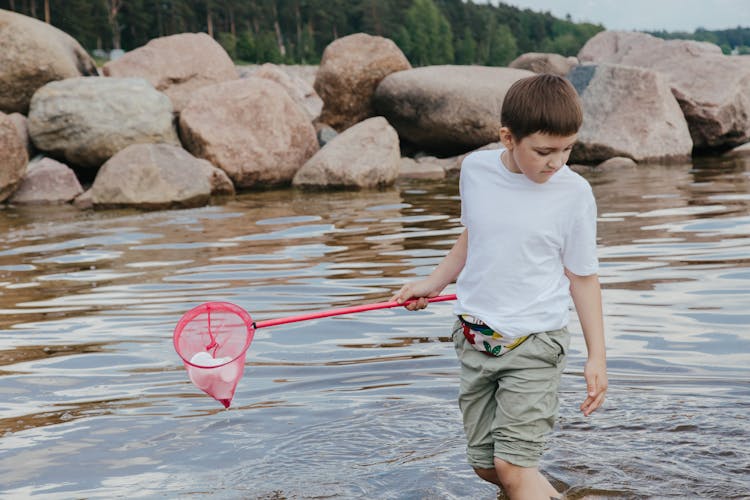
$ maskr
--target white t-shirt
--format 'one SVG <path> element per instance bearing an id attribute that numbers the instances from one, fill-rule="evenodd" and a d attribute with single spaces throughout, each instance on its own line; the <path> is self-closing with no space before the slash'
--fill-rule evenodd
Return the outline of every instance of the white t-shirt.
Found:
<path id="1" fill-rule="evenodd" d="M 598 261 L 596 253 L 596 203 L 590 186 L 586 180 L 565 166 L 543 184 L 537 184 L 522 174 L 511 173 L 500 160 L 502 150 L 483 150 L 468 155 L 463 162 L 460 177 L 461 221 L 468 231 L 468 251 L 465 265 L 457 280 L 457 301 L 454 308 L 455 313 L 475 316 L 506 336 L 515 337 L 562 328 L 568 324 L 570 302 L 569 281 L 564 273 L 565 267 L 577 275 L 586 276 L 598 272 Z"/>

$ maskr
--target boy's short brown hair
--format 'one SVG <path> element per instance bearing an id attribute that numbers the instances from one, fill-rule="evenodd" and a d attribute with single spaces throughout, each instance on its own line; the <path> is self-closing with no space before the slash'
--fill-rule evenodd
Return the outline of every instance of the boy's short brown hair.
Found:
<path id="1" fill-rule="evenodd" d="M 506 94 L 502 105 L 501 116 L 501 124 L 510 130 L 515 140 L 519 141 L 529 135 L 539 132 L 559 136 L 569 136 L 577 133 L 582 124 L 583 116 L 580 99 L 573 85 L 565 78 L 550 74 L 539 74 L 516 81 L 510 88 Z"/>

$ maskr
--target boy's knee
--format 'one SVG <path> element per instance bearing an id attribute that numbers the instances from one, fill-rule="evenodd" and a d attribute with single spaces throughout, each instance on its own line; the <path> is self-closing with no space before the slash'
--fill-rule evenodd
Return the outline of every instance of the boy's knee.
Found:
<path id="1" fill-rule="evenodd" d="M 494 468 L 489 469 L 487 468 L 483 468 L 473 467 L 476 474 L 482 479 L 486 481 L 497 485 L 498 486 L 502 486 L 498 479 L 497 473 Z"/>
<path id="2" fill-rule="evenodd" d="M 524 480 L 524 476 L 528 474 L 535 473 L 535 468 L 524 467 L 516 465 L 499 458 L 495 457 L 494 461 L 496 474 L 498 480 L 504 488 L 512 488 L 520 483 Z"/>

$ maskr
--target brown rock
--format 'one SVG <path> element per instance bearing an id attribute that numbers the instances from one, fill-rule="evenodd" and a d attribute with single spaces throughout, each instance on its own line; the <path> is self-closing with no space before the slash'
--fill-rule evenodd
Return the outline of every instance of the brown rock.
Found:
<path id="1" fill-rule="evenodd" d="M 89 189 L 77 197 L 73 201 L 73 205 L 77 208 L 83 210 L 93 209 L 94 205 L 92 197 L 92 191 L 93 190 Z"/>
<path id="2" fill-rule="evenodd" d="M 101 167 L 91 188 L 91 201 L 96 208 L 130 206 L 143 208 L 184 207 L 201 206 L 208 202 L 212 192 L 217 191 L 216 168 L 206 161 L 194 157 L 180 147 L 166 144 L 135 144 L 125 148 L 111 158 Z"/>
<path id="3" fill-rule="evenodd" d="M 395 43 L 385 38 L 359 33 L 337 39 L 326 47 L 317 74 L 314 87 L 324 104 L 319 120 L 339 131 L 343 130 L 362 120 L 374 115 L 371 99 L 376 88 L 383 78 L 395 72 L 410 69 L 411 65 Z"/>
<path id="4" fill-rule="evenodd" d="M 69 202 L 84 192 L 81 185 L 72 169 L 65 165 L 50 158 L 45 157 L 29 164 L 28 169 L 19 187 L 7 201 L 13 204 L 61 204 Z"/>
<path id="5" fill-rule="evenodd" d="M 14 122 L 5 114 L 0 111 L 0 202 L 5 200 L 13 193 L 20 183 L 26 169 L 28 162 L 28 157 L 26 149 L 18 133 Z"/>
<path id="6" fill-rule="evenodd" d="M 376 90 L 373 101 L 376 111 L 387 118 L 402 138 L 428 151 L 444 154 L 455 154 L 465 152 L 498 140 L 500 125 L 500 112 L 505 93 L 515 81 L 535 74 L 528 71 L 508 68 L 475 66 L 427 66 L 391 74 L 383 80 Z"/>
<path id="7" fill-rule="evenodd" d="M 532 52 L 523 54 L 511 62 L 507 67 L 526 70 L 536 73 L 550 73 L 565 77 L 572 68 L 578 64 L 578 59 L 575 57 L 565 57 L 561 55 L 552 53 L 536 53 Z"/>
<path id="8" fill-rule="evenodd" d="M 80 76 L 94 75 L 98 74 L 94 61 L 75 39 L 50 25 L 30 17 L 5 10 L 0 10 L 0 86 L 0 110 L 7 113 L 18 112 L 27 114 L 32 95 L 36 90 L 51 81 Z"/>
<path id="9" fill-rule="evenodd" d="M 14 124 L 19 135 L 23 143 L 25 144 L 28 155 L 31 157 L 34 149 L 30 139 L 28 131 L 27 118 L 23 115 L 19 113 L 10 113 L 9 117 Z"/>
<path id="10" fill-rule="evenodd" d="M 311 120 L 319 116 L 322 109 L 323 103 L 311 85 L 301 78 L 291 75 L 283 68 L 273 64 L 267 63 L 262 65 L 249 75 L 255 77 L 268 79 L 277 83 L 283 87 L 294 101 L 306 110 Z"/>
<path id="11" fill-rule="evenodd" d="M 688 123 L 693 142 L 698 149 L 725 148 L 736 146 L 750 140 L 750 80 L 750 59 L 723 55 L 719 47 L 711 43 L 682 40 L 664 40 L 642 33 L 605 31 L 596 35 L 585 44 L 578 55 L 580 62 L 609 63 L 647 68 L 662 73 L 680 105 Z"/>
<path id="12" fill-rule="evenodd" d="M 608 159 L 596 166 L 597 169 L 602 170 L 633 168 L 637 167 L 638 165 L 633 159 L 624 157 L 615 157 Z"/>
<path id="13" fill-rule="evenodd" d="M 294 186 L 309 187 L 335 187 L 370 188 L 391 185 L 397 179 L 400 160 L 400 152 L 398 136 L 396 132 L 383 117 L 373 117 L 355 125 L 338 135 L 302 166 L 295 176 L 293 182 Z"/>
<path id="14" fill-rule="evenodd" d="M 180 115 L 180 131 L 184 146 L 195 156 L 206 159 L 226 172 L 238 188 L 246 188 L 288 184 L 301 165 L 318 150 L 318 146 L 315 130 L 304 110 L 295 102 L 281 86 L 269 80 L 258 78 L 250 78 L 215 85 L 200 89 Z"/>
<path id="15" fill-rule="evenodd" d="M 687 124 L 679 106 L 664 78 L 657 72 L 629 66 L 604 64 L 577 66 L 568 76 L 582 97 L 584 116 L 583 125 L 578 135 L 578 141 L 571 155 L 571 162 L 597 163 L 615 156 L 627 157 L 639 162 L 670 161 L 681 161 L 690 157 L 693 147 Z"/>
<path id="16" fill-rule="evenodd" d="M 232 61 L 219 43 L 205 33 L 183 33 L 154 39 L 143 46 L 129 52 L 119 58 L 104 65 L 103 70 L 104 75 L 115 77 L 141 77 L 150 82 L 156 89 L 165 93 L 172 101 L 175 111 L 179 113 L 187 104 L 193 92 L 199 88 L 240 78 Z"/>

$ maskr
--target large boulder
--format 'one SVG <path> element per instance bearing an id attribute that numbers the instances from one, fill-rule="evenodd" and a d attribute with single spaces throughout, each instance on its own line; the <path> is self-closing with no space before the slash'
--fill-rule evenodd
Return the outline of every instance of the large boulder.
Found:
<path id="1" fill-rule="evenodd" d="M 690 157 L 693 145 L 685 118 L 665 79 L 658 73 L 650 70 L 628 66 L 604 64 L 577 66 L 568 76 L 582 97 L 584 116 L 583 125 L 578 135 L 578 141 L 572 153 L 572 162 L 597 163 L 615 156 L 627 157 L 639 162 L 670 161 L 681 161 Z"/>
<path id="2" fill-rule="evenodd" d="M 36 90 L 51 81 L 74 77 L 98 74 L 94 61 L 74 38 L 48 24 L 27 16 L 0 9 L 0 88 L 0 110 L 7 113 L 18 112 L 27 114 L 32 95 Z"/>
<path id="3" fill-rule="evenodd" d="M 0 202 L 4 201 L 15 191 L 22 179 L 28 163 L 28 156 L 26 148 L 21 138 L 13 121 L 4 113 L 0 112 Z"/>
<path id="4" fill-rule="evenodd" d="M 36 92 L 32 99 L 28 120 L 29 133 L 35 146 L 53 156 L 63 158 L 72 166 L 97 167 L 126 146 L 137 143 L 166 143 L 179 144 L 173 118 L 172 104 L 165 95 L 157 91 L 145 80 L 138 78 L 74 78 L 47 84 Z"/>
<path id="5" fill-rule="evenodd" d="M 724 149 L 750 141 L 750 59 L 723 55 L 719 47 L 711 43 L 682 40 L 664 40 L 642 33 L 605 31 L 596 35 L 587 42 L 578 54 L 581 63 L 609 63 L 647 68 L 663 74 L 677 99 L 687 120 L 695 147 L 699 149 Z"/>
<path id="6" fill-rule="evenodd" d="M 398 135 L 383 117 L 374 117 L 354 125 L 335 137 L 331 141 L 302 166 L 293 179 L 293 185 L 303 187 L 316 187 L 370 188 L 386 186 L 394 183 L 399 174 L 400 152 Z"/>
<path id="7" fill-rule="evenodd" d="M 206 161 L 194 157 L 180 147 L 167 144 L 133 144 L 118 152 L 101 167 L 91 188 L 90 195 L 94 207 L 102 208 L 127 206 L 152 209 L 168 207 L 189 207 L 205 205 L 213 194 L 227 194 L 233 192 L 230 182 L 224 173 Z"/>
<path id="8" fill-rule="evenodd" d="M 70 202 L 84 191 L 73 170 L 66 165 L 49 158 L 45 157 L 38 160 L 32 161 L 29 165 L 26 173 L 19 187 L 7 201 L 12 204 L 24 205 L 33 204 L 37 205 L 52 204 L 61 204 Z"/>
<path id="9" fill-rule="evenodd" d="M 549 73 L 561 76 L 566 76 L 572 68 L 578 64 L 578 59 L 575 57 L 567 57 L 553 53 L 539 53 L 531 52 L 520 55 L 510 63 L 507 67 L 532 71 L 536 73 Z"/>
<path id="10" fill-rule="evenodd" d="M 26 149 L 30 159 L 33 155 L 33 144 L 31 143 L 28 131 L 27 118 L 26 116 L 16 112 L 8 115 L 11 120 L 14 124 L 20 137 L 26 148 Z"/>
<path id="11" fill-rule="evenodd" d="M 140 77 L 146 79 L 158 90 L 165 93 L 172 101 L 175 111 L 180 112 L 187 104 L 193 92 L 198 89 L 210 85 L 239 78 L 234 63 L 219 43 L 205 33 L 183 33 L 154 39 L 143 46 L 126 53 L 121 57 L 104 65 L 103 70 L 104 75 L 114 77 Z"/>
<path id="12" fill-rule="evenodd" d="M 265 63 L 252 72 L 249 76 L 268 79 L 277 83 L 283 87 L 296 103 L 306 110 L 311 120 L 319 116 L 322 109 L 323 103 L 311 84 L 301 78 L 289 73 L 288 71 L 274 64 L 269 63 Z"/>
<path id="13" fill-rule="evenodd" d="M 387 118 L 396 129 L 401 137 L 421 148 L 441 154 L 455 154 L 465 152 L 498 140 L 502 102 L 507 91 L 514 82 L 522 78 L 535 75 L 530 71 L 506 68 L 477 66 L 427 66 L 391 74 L 384 79 L 377 88 L 373 100 L 376 111 Z"/>
<path id="14" fill-rule="evenodd" d="M 337 39 L 327 46 L 324 51 L 316 77 L 314 87 L 324 104 L 319 119 L 339 131 L 343 130 L 362 120 L 375 115 L 371 102 L 372 95 L 382 79 L 392 73 L 412 68 L 410 64 L 402 52 L 394 42 L 386 38 L 359 33 Z"/>
<path id="15" fill-rule="evenodd" d="M 199 90 L 181 114 L 179 119 L 181 137 L 186 148 L 195 156 L 206 159 L 226 172 L 238 188 L 249 188 L 289 184 L 297 170 L 319 149 L 314 127 L 305 111 L 297 104 L 279 84 L 263 78 L 249 78 L 214 85 Z"/>

